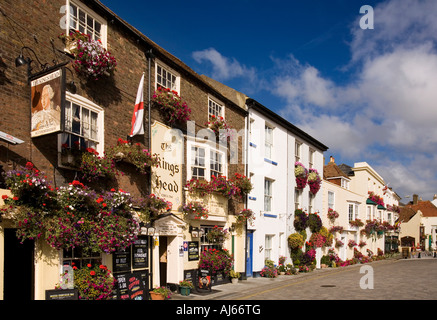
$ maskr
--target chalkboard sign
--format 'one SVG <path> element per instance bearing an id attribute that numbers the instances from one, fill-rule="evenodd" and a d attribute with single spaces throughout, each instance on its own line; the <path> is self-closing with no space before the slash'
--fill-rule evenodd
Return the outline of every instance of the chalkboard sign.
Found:
<path id="1" fill-rule="evenodd" d="M 198 289 L 203 290 L 210 290 L 211 292 L 211 271 L 207 269 L 199 269 L 198 272 Z"/>
<path id="2" fill-rule="evenodd" d="M 144 280 L 140 272 L 136 272 L 132 273 L 127 273 L 119 274 L 115 276 L 117 281 L 116 285 L 117 287 L 117 300 L 146 300 L 147 298 L 146 292 L 144 284 Z"/>
<path id="3" fill-rule="evenodd" d="M 55 289 L 53 290 L 46 290 L 45 295 L 45 300 L 78 300 L 78 290 L 76 289 Z"/>
<path id="4" fill-rule="evenodd" d="M 133 268 L 146 268 L 148 264 L 148 239 L 145 237 L 139 237 L 134 243 L 132 248 L 133 254 Z"/>
<path id="5" fill-rule="evenodd" d="M 130 271 L 131 267 L 131 256 L 130 249 L 126 251 L 118 251 L 113 253 L 113 272 L 123 272 Z"/>
<path id="6" fill-rule="evenodd" d="M 199 260 L 199 242 L 197 241 L 191 241 L 189 242 L 188 243 L 188 261 L 192 261 Z"/>

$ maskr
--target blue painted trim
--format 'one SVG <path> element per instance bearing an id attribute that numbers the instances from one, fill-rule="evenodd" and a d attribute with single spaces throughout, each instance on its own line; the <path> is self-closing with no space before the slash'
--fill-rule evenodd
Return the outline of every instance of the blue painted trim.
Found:
<path id="1" fill-rule="evenodd" d="M 264 214 L 265 217 L 276 218 L 277 218 L 277 215 L 271 214 Z"/>
<path id="2" fill-rule="evenodd" d="M 254 147 L 255 149 L 257 146 L 257 145 L 251 142 L 250 141 L 250 146 Z"/>
<path id="3" fill-rule="evenodd" d="M 256 200 L 256 197 L 251 196 L 247 197 L 250 199 L 248 200 Z"/>
<path id="4" fill-rule="evenodd" d="M 278 163 L 267 158 L 264 158 L 264 161 L 272 164 L 276 166 L 278 165 Z"/>

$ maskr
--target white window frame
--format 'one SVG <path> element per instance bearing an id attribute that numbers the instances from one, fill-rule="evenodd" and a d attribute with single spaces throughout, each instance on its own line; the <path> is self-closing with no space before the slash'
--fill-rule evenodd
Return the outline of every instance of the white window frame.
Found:
<path id="1" fill-rule="evenodd" d="M 217 149 L 206 143 L 201 143 L 188 140 L 187 143 L 187 176 L 188 180 L 194 178 L 192 172 L 193 167 L 196 166 L 193 161 L 195 160 L 193 157 L 192 148 L 200 148 L 205 150 L 205 162 L 203 167 L 205 171 L 204 180 L 211 181 L 212 170 L 211 165 L 214 163 L 211 157 L 211 153 L 221 154 L 222 164 L 222 171 L 221 176 L 227 176 L 227 169 L 226 154 L 222 151 Z"/>
<path id="2" fill-rule="evenodd" d="M 269 212 L 273 211 L 273 184 L 274 180 L 267 178 L 265 178 L 264 181 L 264 210 L 265 212 Z M 266 188 L 268 184 L 268 188 L 266 190 Z"/>
<path id="3" fill-rule="evenodd" d="M 273 247 L 274 235 L 272 234 L 266 234 L 265 237 L 265 241 L 264 256 L 265 260 L 273 260 L 272 257 Z"/>
<path id="4" fill-rule="evenodd" d="M 309 168 L 313 168 L 314 167 L 315 151 L 314 149 L 310 148 L 309 149 Z"/>
<path id="5" fill-rule="evenodd" d="M 65 138 L 64 133 L 71 134 L 78 136 L 87 140 L 93 141 L 97 144 L 94 148 L 99 154 L 99 155 L 103 156 L 104 150 L 104 109 L 91 101 L 79 95 L 70 93 L 67 90 L 66 95 L 66 102 L 73 104 L 79 105 L 81 108 L 85 108 L 93 112 L 97 113 L 97 119 L 96 123 L 97 131 L 97 135 L 96 139 L 92 139 L 88 137 L 75 133 L 71 131 L 67 131 L 67 125 L 63 133 L 58 134 L 58 165 L 62 167 L 61 161 L 61 157 L 62 145 L 64 143 L 63 138 Z M 67 121 L 67 115 L 65 115 L 65 121 Z M 64 105 L 64 110 L 66 109 Z"/>
<path id="6" fill-rule="evenodd" d="M 301 160 L 301 155 L 302 143 L 300 141 L 296 140 L 295 143 L 295 160 L 296 162 L 300 162 Z"/>
<path id="7" fill-rule="evenodd" d="M 331 191 L 328 191 L 328 208 L 331 209 L 335 210 L 335 192 Z"/>
<path id="8" fill-rule="evenodd" d="M 268 159 L 272 159 L 273 155 L 273 143 L 274 127 L 266 123 L 265 126 L 264 134 L 265 136 L 265 149 L 264 153 L 266 158 Z M 270 133 L 267 132 L 270 130 Z"/>
<path id="9" fill-rule="evenodd" d="M 211 119 L 211 116 L 220 117 L 225 118 L 225 107 L 223 103 L 216 99 L 210 96 L 208 96 L 208 120 Z"/>
<path id="10" fill-rule="evenodd" d="M 358 218 L 359 218 L 359 204 L 351 202 L 349 202 L 348 205 L 348 221 L 352 221 Z"/>
<path id="11" fill-rule="evenodd" d="M 70 4 L 74 5 L 74 6 L 85 13 L 85 20 L 89 17 L 101 24 L 100 37 L 96 37 L 94 27 L 91 35 L 91 39 L 96 39 L 94 40 L 100 39 L 103 47 L 107 49 L 107 24 L 106 20 L 89 8 L 84 5 L 83 3 L 76 1 L 67 0 L 66 5 L 66 12 L 65 10 L 66 18 L 66 26 L 68 26 L 68 30 L 66 30 L 66 34 L 70 29 L 81 31 L 79 27 L 79 19 L 77 16 L 76 19 L 77 19 L 74 27 L 70 25 L 73 23 L 71 16 L 72 15 Z M 89 26 L 85 25 L 85 29 L 83 33 L 88 33 L 87 27 Z"/>
<path id="12" fill-rule="evenodd" d="M 313 213 L 314 205 L 314 203 L 315 195 L 309 191 L 308 194 L 309 194 L 308 199 L 309 199 L 308 202 L 308 213 Z"/>
<path id="13" fill-rule="evenodd" d="M 171 90 L 177 92 L 179 96 L 180 94 L 180 74 L 162 62 L 157 59 L 155 61 L 155 89 L 159 86 L 170 89 Z M 163 78 L 165 77 L 167 79 L 165 84 L 162 80 L 160 81 L 158 80 Z M 175 79 L 168 80 L 168 74 L 169 74 Z M 172 84 L 169 86 L 167 82 L 168 81 Z M 159 71 L 161 71 L 161 74 L 159 74 Z"/>
<path id="14" fill-rule="evenodd" d="M 302 205 L 301 207 L 301 200 L 302 190 L 297 188 L 295 188 L 294 199 L 295 197 L 295 210 L 300 209 L 301 209 Z"/>

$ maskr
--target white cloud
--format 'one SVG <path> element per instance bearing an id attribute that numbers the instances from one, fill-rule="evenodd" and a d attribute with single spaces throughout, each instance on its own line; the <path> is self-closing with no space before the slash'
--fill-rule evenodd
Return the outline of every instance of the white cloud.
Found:
<path id="1" fill-rule="evenodd" d="M 239 63 L 236 59 L 232 58 L 228 58 L 224 56 L 220 53 L 214 48 L 210 48 L 204 50 L 192 52 L 193 59 L 198 63 L 209 62 L 212 67 L 212 77 L 220 81 L 227 80 L 238 77 L 244 77 L 253 80 L 255 76 L 255 68 L 249 68 Z"/>

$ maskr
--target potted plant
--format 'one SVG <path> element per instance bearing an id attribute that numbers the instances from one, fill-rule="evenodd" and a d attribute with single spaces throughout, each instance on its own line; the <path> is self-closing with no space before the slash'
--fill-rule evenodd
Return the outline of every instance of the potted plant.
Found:
<path id="1" fill-rule="evenodd" d="M 240 278 L 240 273 L 233 270 L 231 270 L 229 275 L 231 279 L 231 281 L 233 284 L 237 284 L 238 282 L 239 276 Z"/>
<path id="2" fill-rule="evenodd" d="M 151 291 L 149 292 L 152 300 L 161 300 L 170 299 L 171 295 L 171 290 L 164 286 L 160 286 L 162 287 L 156 287 Z"/>
<path id="3" fill-rule="evenodd" d="M 191 289 L 195 288 L 194 287 L 193 283 L 191 281 L 187 280 L 184 280 L 179 282 L 179 286 L 181 295 L 185 296 L 189 296 L 190 294 Z"/>

